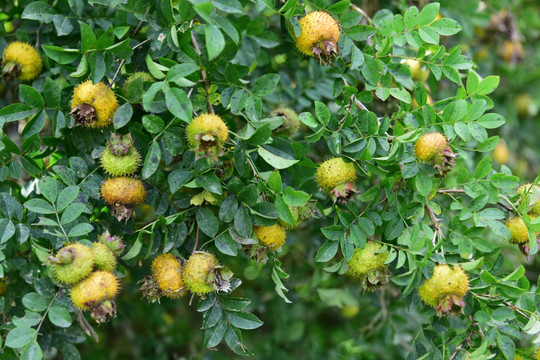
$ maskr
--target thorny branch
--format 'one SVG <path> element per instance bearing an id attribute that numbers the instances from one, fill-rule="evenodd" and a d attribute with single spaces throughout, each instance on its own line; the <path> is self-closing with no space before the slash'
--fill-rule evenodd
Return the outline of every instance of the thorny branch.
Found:
<path id="1" fill-rule="evenodd" d="M 432 240 L 433 247 L 434 246 L 436 246 L 436 239 L 437 235 L 444 239 L 444 235 L 441 228 L 439 224 L 441 220 L 436 217 L 433 211 L 430 206 L 426 202 L 425 208 L 430 218 L 430 219 L 434 226 L 435 230 L 435 235 Z"/>

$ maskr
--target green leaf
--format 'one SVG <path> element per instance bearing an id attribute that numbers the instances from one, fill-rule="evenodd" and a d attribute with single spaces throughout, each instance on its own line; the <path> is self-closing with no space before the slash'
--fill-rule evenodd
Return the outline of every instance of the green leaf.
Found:
<path id="1" fill-rule="evenodd" d="M 207 49 L 209 59 L 211 60 L 218 56 L 223 50 L 225 46 L 225 40 L 222 33 L 216 25 L 208 24 L 204 27 L 205 34 L 205 38 Z"/>
<path id="2" fill-rule="evenodd" d="M 241 206 L 237 211 L 234 220 L 234 227 L 238 233 L 240 235 L 247 238 L 251 237 L 252 233 L 252 221 L 247 208 Z"/>
<path id="3" fill-rule="evenodd" d="M 255 132 L 247 139 L 248 144 L 255 146 L 263 145 L 270 137 L 272 133 L 272 131 L 270 128 L 269 124 L 264 125 L 264 126 L 257 128 Z"/>
<path id="4" fill-rule="evenodd" d="M 481 179 L 487 176 L 490 172 L 492 168 L 492 160 L 490 156 L 485 156 L 478 164 L 475 170 L 475 178 L 477 179 Z"/>
<path id="5" fill-rule="evenodd" d="M 38 184 L 39 190 L 40 192 L 49 202 L 54 203 L 56 202 L 58 186 L 56 181 L 53 177 L 49 176 L 48 176 L 41 179 Z"/>
<path id="6" fill-rule="evenodd" d="M 488 76 L 481 81 L 478 86 L 477 94 L 484 95 L 490 94 L 492 92 L 498 87 L 500 79 L 499 76 Z"/>
<path id="7" fill-rule="evenodd" d="M 144 115 L 142 118 L 142 122 L 144 127 L 149 133 L 156 134 L 160 133 L 165 127 L 165 124 L 162 118 L 158 116 L 154 115 Z"/>
<path id="8" fill-rule="evenodd" d="M 222 190 L 221 183 L 218 177 L 212 172 L 208 172 L 197 177 L 196 182 L 205 189 L 213 193 L 221 195 L 222 194 Z"/>
<path id="9" fill-rule="evenodd" d="M 420 26 L 424 26 L 429 24 L 433 22 L 437 16 L 439 12 L 440 4 L 438 3 L 430 3 L 423 7 L 420 13 L 419 18 L 419 24 Z"/>
<path id="10" fill-rule="evenodd" d="M 53 60 L 62 65 L 66 65 L 71 63 L 77 59 L 80 55 L 79 50 L 77 49 L 67 49 L 60 47 L 52 45 L 42 45 L 41 47 L 46 55 Z"/>
<path id="11" fill-rule="evenodd" d="M 93 48 L 96 41 L 96 37 L 91 27 L 90 26 L 83 22 L 79 21 L 80 27 L 81 37 L 82 51 L 85 52 Z"/>
<path id="12" fill-rule="evenodd" d="M 296 160 L 286 159 L 284 158 L 274 154 L 267 150 L 261 147 L 258 148 L 258 153 L 265 161 L 276 169 L 280 169 L 279 170 L 288 168 L 292 166 L 298 162 L 300 160 Z"/>
<path id="13" fill-rule="evenodd" d="M 159 167 L 161 160 L 161 151 L 159 145 L 157 141 L 153 141 L 147 154 L 144 161 L 143 167 L 141 172 L 143 180 L 147 179 L 155 173 Z"/>
<path id="14" fill-rule="evenodd" d="M 432 188 L 432 181 L 429 175 L 422 171 L 420 172 L 419 172 L 415 178 L 415 182 L 417 191 L 426 198 L 430 193 Z"/>
<path id="15" fill-rule="evenodd" d="M 265 74 L 257 79 L 253 87 L 252 94 L 259 96 L 264 96 L 268 95 L 273 92 L 277 85 L 280 79 L 280 74 Z"/>
<path id="16" fill-rule="evenodd" d="M 238 328 L 248 330 L 255 329 L 261 326 L 264 323 L 254 315 L 250 313 L 246 312 L 227 312 L 227 318 L 232 325 Z"/>
<path id="17" fill-rule="evenodd" d="M 218 221 L 215 215 L 207 208 L 199 208 L 196 214 L 196 219 L 200 229 L 203 233 L 212 238 L 218 233 L 219 227 Z"/>
<path id="18" fill-rule="evenodd" d="M 78 186 L 70 186 L 63 189 L 58 196 L 58 199 L 56 203 L 57 211 L 61 212 L 69 206 L 77 197 L 79 195 L 80 189 Z"/>
<path id="19" fill-rule="evenodd" d="M 11 104 L 4 107 L 0 110 L 0 125 L 6 122 L 10 122 L 24 119 L 33 114 L 37 111 L 27 105 L 20 103 L 14 103 L 16 104 Z"/>
<path id="20" fill-rule="evenodd" d="M 20 357 L 21 360 L 40 360 L 43 358 L 43 354 L 40 346 L 36 339 L 25 346 L 22 351 Z"/>
<path id="21" fill-rule="evenodd" d="M 167 80 L 170 82 L 175 82 L 186 77 L 196 71 L 200 71 L 200 69 L 198 65 L 194 63 L 186 63 L 177 65 L 171 67 L 167 73 Z"/>
<path id="22" fill-rule="evenodd" d="M 45 1 L 35 1 L 28 4 L 25 8 L 20 17 L 23 19 L 35 20 L 46 23 L 50 23 L 53 19 L 55 15 L 54 9 Z"/>
<path id="23" fill-rule="evenodd" d="M 115 130 L 119 129 L 126 125 L 131 120 L 133 113 L 133 109 L 131 105 L 127 102 L 126 102 L 118 108 L 114 114 L 113 119 L 113 123 Z"/>
<path id="24" fill-rule="evenodd" d="M 65 307 L 56 305 L 50 308 L 48 313 L 49 321 L 56 326 L 63 328 L 67 328 L 72 324 L 72 320 L 71 316 Z"/>
<path id="25" fill-rule="evenodd" d="M 66 208 L 61 217 L 61 223 L 64 224 L 68 224 L 72 222 L 78 218 L 82 214 L 86 207 L 86 205 L 82 203 L 73 203 Z"/>
<path id="26" fill-rule="evenodd" d="M 174 194 L 192 179 L 192 175 L 191 171 L 183 169 L 179 169 L 171 172 L 168 176 L 168 181 L 171 193 L 172 194 Z"/>
<path id="27" fill-rule="evenodd" d="M 94 228 L 91 224 L 87 223 L 81 223 L 76 225 L 69 231 L 68 235 L 70 238 L 82 236 L 87 234 L 93 231 L 95 229 Z"/>
<path id="28" fill-rule="evenodd" d="M 217 237 L 215 241 L 215 245 L 218 250 L 222 253 L 231 256 L 237 256 L 238 252 L 238 245 L 232 238 L 228 233 L 223 233 Z"/>
<path id="29" fill-rule="evenodd" d="M 483 127 L 489 129 L 493 129 L 497 128 L 501 126 L 505 123 L 505 118 L 500 115 L 496 113 L 489 113 L 481 116 L 478 120 L 478 124 Z"/>
<path id="30" fill-rule="evenodd" d="M 292 187 L 288 187 L 284 190 L 283 195 L 283 199 L 287 205 L 292 206 L 303 206 L 309 200 L 311 196 L 308 194 L 302 191 L 298 191 L 291 188 Z"/>
<path id="31" fill-rule="evenodd" d="M 27 327 L 16 327 L 10 331 L 7 335 L 5 342 L 5 346 L 12 348 L 21 348 L 28 344 L 37 336 L 37 332 L 35 329 Z"/>
<path id="32" fill-rule="evenodd" d="M 6 242 L 14 235 L 15 235 L 16 230 L 15 226 L 12 221 L 5 219 L 0 219 L 0 244 L 4 244 Z"/>
<path id="33" fill-rule="evenodd" d="M 27 201 L 24 205 L 28 210 L 36 213 L 43 214 L 52 214 L 56 213 L 52 205 L 43 199 L 35 198 L 36 199 L 31 199 Z"/>
<path id="34" fill-rule="evenodd" d="M 336 254 L 339 246 L 339 242 L 335 241 L 327 240 L 319 249 L 316 255 L 315 260 L 317 262 L 326 262 L 332 259 Z"/>
<path id="35" fill-rule="evenodd" d="M 45 102 L 42 95 L 38 91 L 32 87 L 27 85 L 21 84 L 19 87 L 19 95 L 22 101 L 26 104 L 33 108 L 37 109 L 41 109 L 45 106 Z"/>
<path id="36" fill-rule="evenodd" d="M 276 193 L 281 193 L 283 184 L 282 183 L 282 179 L 280 174 L 278 170 L 273 170 L 268 179 L 267 183 L 271 190 L 275 192 Z"/>
<path id="37" fill-rule="evenodd" d="M 324 103 L 317 101 L 315 101 L 315 111 L 319 122 L 325 126 L 329 124 L 330 118 L 330 112 L 328 108 Z"/>
<path id="38" fill-rule="evenodd" d="M 167 109 L 175 116 L 185 122 L 190 123 L 192 119 L 192 113 L 193 111 L 191 102 L 186 93 L 182 89 L 165 87 L 164 90 Z"/>
<path id="39" fill-rule="evenodd" d="M 48 306 L 48 304 L 46 300 L 40 295 L 39 294 L 34 292 L 29 292 L 31 293 L 27 293 L 22 299 L 22 302 L 24 306 L 28 309 L 32 311 L 40 312 L 45 310 Z"/>
<path id="40" fill-rule="evenodd" d="M 145 233 L 141 231 L 138 236 L 135 242 L 128 252 L 123 256 L 122 255 L 122 259 L 126 261 L 132 259 L 137 256 L 140 252 L 142 248 L 142 238 L 144 234 Z"/>
<path id="41" fill-rule="evenodd" d="M 405 26 L 408 30 L 412 29 L 418 25 L 419 17 L 419 12 L 417 7 L 413 6 L 409 8 L 408 8 L 406 12 L 405 11 L 404 22 Z"/>
<path id="42" fill-rule="evenodd" d="M 227 328 L 227 323 L 225 319 L 221 318 L 217 325 L 205 331 L 203 345 L 208 348 L 214 347 L 220 343 L 224 336 Z M 215 305 L 218 306 L 220 305 Z"/>

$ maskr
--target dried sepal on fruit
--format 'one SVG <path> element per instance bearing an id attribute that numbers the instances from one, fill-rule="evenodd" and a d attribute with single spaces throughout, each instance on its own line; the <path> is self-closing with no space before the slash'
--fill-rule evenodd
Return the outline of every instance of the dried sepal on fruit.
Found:
<path id="1" fill-rule="evenodd" d="M 357 178 L 357 174 L 355 169 L 353 163 L 347 163 L 341 158 L 332 158 L 322 163 L 317 170 L 316 176 L 316 180 L 320 188 L 326 193 L 330 194 L 333 200 L 341 203 L 345 203 L 352 197 L 353 193 L 359 193 L 354 184 Z"/>
<path id="2" fill-rule="evenodd" d="M 438 172 L 440 176 L 445 176 L 455 165 L 455 158 L 458 156 L 452 150 L 448 144 L 445 136 L 437 132 L 433 132 L 422 135 L 415 145 L 415 155 L 420 161 L 433 163 L 434 169 Z"/>
<path id="3" fill-rule="evenodd" d="M 119 283 L 117 279 L 112 273 L 105 271 L 95 271 L 82 281 L 73 286 L 70 292 L 71 299 L 75 307 L 82 310 L 90 310 L 92 316 L 98 323 L 106 321 L 116 315 L 116 306 L 113 300 L 116 296 L 119 290 Z"/>
<path id="4" fill-rule="evenodd" d="M 9 44 L 5 50 L 3 55 L 2 66 L 2 74 L 5 79 L 10 80 L 16 78 L 22 81 L 29 81 L 34 79 L 41 73 L 42 67 L 42 60 L 39 54 L 34 47 L 27 43 L 16 41 Z"/>
<path id="5" fill-rule="evenodd" d="M 108 179 L 101 185 L 101 194 L 104 200 L 111 206 L 112 214 L 120 221 L 124 220 L 126 221 L 130 219 L 133 213 L 133 209 L 134 207 L 143 203 L 146 197 L 146 191 L 144 185 L 140 179 L 131 177 L 117 177 Z"/>
<path id="6" fill-rule="evenodd" d="M 119 256 L 123 253 L 125 246 L 123 242 L 121 237 L 115 235 L 111 235 L 108 230 L 105 230 L 102 234 L 98 236 L 98 241 L 108 246 L 110 250 L 114 253 L 115 256 Z"/>
<path id="7" fill-rule="evenodd" d="M 299 51 L 309 56 L 312 56 L 323 64 L 328 63 L 332 63 L 333 59 L 339 55 L 338 43 L 340 36 L 340 25 L 331 15 L 323 11 L 314 11 L 306 15 L 299 20 L 301 31 L 300 35 L 295 38 L 296 45 Z"/>
<path id="8" fill-rule="evenodd" d="M 74 90 L 71 106 L 71 114 L 75 120 L 76 124 L 94 128 L 102 128 L 107 126 L 112 122 L 113 116 L 118 107 L 118 102 L 115 93 L 106 85 L 102 82 L 94 84 L 89 80 L 78 85 Z"/>
<path id="9" fill-rule="evenodd" d="M 94 257 L 95 265 L 96 269 L 112 272 L 115 270 L 117 261 L 115 255 L 107 245 L 100 242 L 94 242 L 91 249 Z"/>
<path id="10" fill-rule="evenodd" d="M 354 277 L 359 279 L 363 290 L 373 291 L 382 286 L 388 284 L 391 274 L 386 263 L 389 253 L 388 251 L 380 251 L 382 247 L 381 244 L 372 241 L 368 241 L 363 249 L 355 248 L 353 254 L 348 263 L 348 272 Z"/>
<path id="11" fill-rule="evenodd" d="M 439 316 L 452 313 L 460 313 L 465 306 L 464 298 L 468 290 L 469 284 L 469 278 L 462 268 L 454 264 L 452 269 L 449 265 L 442 264 L 435 267 L 432 277 L 424 282 L 418 291 L 421 298 L 424 303 L 434 308 L 437 312 Z"/>
<path id="12" fill-rule="evenodd" d="M 93 253 L 90 247 L 79 243 L 76 243 L 62 247 L 57 253 L 55 257 L 50 257 L 49 260 L 51 262 L 54 275 L 57 280 L 68 285 L 77 283 L 89 275 L 93 268 L 95 262 Z"/>
<path id="13" fill-rule="evenodd" d="M 189 258 L 185 264 L 183 272 L 183 279 L 185 284 L 191 292 L 200 295 L 204 295 L 214 291 L 228 291 L 230 288 L 230 280 L 233 274 L 222 266 L 219 263 L 216 257 L 212 254 L 206 252 L 196 251 Z"/>
<path id="14" fill-rule="evenodd" d="M 193 119 L 191 123 L 186 128 L 185 134 L 191 149 L 199 155 L 208 155 L 214 157 L 216 157 L 221 154 L 226 140 L 227 140 L 229 131 L 227 126 L 220 116 L 213 114 L 201 114 Z"/>
<path id="15" fill-rule="evenodd" d="M 286 136 L 291 137 L 299 130 L 301 124 L 299 120 L 297 119 L 297 115 L 295 111 L 289 108 L 282 107 L 275 110 L 270 114 L 271 117 L 280 116 L 284 117 L 284 122 L 277 128 L 273 130 L 273 135 L 282 135 Z"/>
<path id="16" fill-rule="evenodd" d="M 156 283 L 160 291 L 160 295 L 166 296 L 170 298 L 177 299 L 186 294 L 186 288 L 182 277 L 183 269 L 181 260 L 170 254 L 162 254 L 155 258 L 152 263 L 152 278 Z"/>
<path id="17" fill-rule="evenodd" d="M 124 135 L 112 134 L 110 139 L 107 143 L 106 147 L 100 158 L 101 164 L 105 171 L 112 176 L 125 176 L 133 174 L 139 167 L 141 160 L 141 156 L 134 146 L 134 142 L 130 134 Z"/>

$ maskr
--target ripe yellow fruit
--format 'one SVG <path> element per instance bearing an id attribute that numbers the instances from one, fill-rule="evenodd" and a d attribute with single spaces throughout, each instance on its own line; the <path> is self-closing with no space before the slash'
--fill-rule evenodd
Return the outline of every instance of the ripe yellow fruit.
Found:
<path id="1" fill-rule="evenodd" d="M 229 129 L 220 116 L 212 114 L 202 114 L 193 119 L 191 123 L 186 128 L 186 137 L 191 148 L 198 153 L 216 156 L 220 153 L 228 136 Z"/>
<path id="2" fill-rule="evenodd" d="M 178 259 L 173 254 L 162 254 L 155 258 L 152 264 L 152 275 L 163 295 L 175 299 L 182 297 L 186 292 L 186 291 L 182 277 L 182 267 Z"/>
<path id="3" fill-rule="evenodd" d="M 28 44 L 23 42 L 16 41 L 9 44 L 5 50 L 3 55 L 3 59 L 2 63 L 4 76 L 8 78 L 17 78 L 22 81 L 29 81 L 34 79 L 41 73 L 42 67 L 42 60 L 35 48 Z"/>
<path id="4" fill-rule="evenodd" d="M 106 85 L 102 82 L 94 84 L 89 80 L 78 85 L 74 90 L 71 107 L 71 113 L 74 117 L 77 123 L 92 128 L 102 128 L 108 125 L 112 122 L 113 116 L 118 107 L 118 102 L 115 93 Z"/>
<path id="5" fill-rule="evenodd" d="M 98 305 L 103 301 L 112 299 L 117 295 L 119 286 L 117 278 L 112 273 L 105 271 L 94 271 L 89 277 L 75 285 L 71 290 L 70 294 L 73 304 L 78 308 L 82 310 L 88 310 Z"/>
<path id="6" fill-rule="evenodd" d="M 451 312 L 455 307 L 462 308 L 465 306 L 463 299 L 468 290 L 469 282 L 468 276 L 460 266 L 451 267 L 445 264 L 435 266 L 432 278 L 424 282 L 418 291 L 421 298 L 424 303 L 434 308 L 440 316 Z"/>
<path id="7" fill-rule="evenodd" d="M 338 22 L 328 13 L 321 11 L 316 11 L 308 14 L 299 20 L 301 31 L 301 35 L 295 38 L 296 45 L 299 51 L 309 56 L 313 56 L 320 61 L 326 60 L 338 54 L 338 43 L 340 36 L 340 27 Z"/>
<path id="8" fill-rule="evenodd" d="M 411 59 L 405 59 L 401 61 L 403 62 L 402 63 L 408 66 L 411 72 L 411 76 L 413 80 L 423 82 L 427 81 L 430 71 L 422 68 L 422 64 L 417 60 Z"/>
<path id="9" fill-rule="evenodd" d="M 75 244 L 68 245 L 60 249 L 52 260 L 52 266 L 53 272 L 57 280 L 65 284 L 74 284 L 80 281 L 90 274 L 94 266 L 95 262 L 93 252 L 88 246 L 78 243 L 73 243 Z"/>
<path id="10" fill-rule="evenodd" d="M 97 269 L 112 272 L 116 269 L 116 258 L 113 252 L 107 245 L 100 242 L 94 242 L 92 245 L 92 251 L 94 258 L 95 262 L 95 266 Z"/>
<path id="11" fill-rule="evenodd" d="M 516 244 L 520 244 L 525 243 L 529 241 L 529 237 L 527 227 L 522 217 L 515 217 L 507 220 L 506 225 L 510 232 L 511 237 L 510 238 L 510 243 Z"/>
<path id="12" fill-rule="evenodd" d="M 270 250 L 275 250 L 280 248 L 285 242 L 286 237 L 286 233 L 282 226 L 275 224 L 271 226 L 255 226 L 253 229 L 258 238 L 260 242 L 264 245 Z"/>
<path id="13" fill-rule="evenodd" d="M 184 282 L 191 292 L 199 295 L 203 295 L 215 290 L 212 285 L 214 278 L 214 269 L 219 265 L 218 261 L 214 255 L 206 252 L 195 252 L 190 257 L 184 266 L 183 277 Z"/>
<path id="14" fill-rule="evenodd" d="M 295 111 L 289 108 L 280 108 L 273 111 L 269 116 L 282 116 L 284 119 L 284 123 L 277 128 L 272 131 L 276 135 L 283 135 L 291 137 L 299 130 L 301 122 L 297 119 L 297 115 Z"/>
<path id="15" fill-rule="evenodd" d="M 120 221 L 125 220 L 127 221 L 132 216 L 134 206 L 142 204 L 146 196 L 146 190 L 141 180 L 136 178 L 125 177 L 108 178 L 101 186 L 101 194 L 103 198 L 112 208 L 112 214 Z"/>
<path id="16" fill-rule="evenodd" d="M 493 157 L 498 163 L 502 165 L 507 163 L 509 158 L 509 151 L 507 146 L 504 140 L 500 139 L 496 147 L 493 152 Z"/>
<path id="17" fill-rule="evenodd" d="M 357 176 L 353 163 L 347 163 L 341 158 L 332 158 L 321 164 L 317 170 L 316 176 L 316 180 L 319 186 L 324 192 L 329 193 L 334 189 L 340 185 L 348 183 L 355 183 Z"/>
<path id="18" fill-rule="evenodd" d="M 424 135 L 418 140 L 415 146 L 415 154 L 417 158 L 421 161 L 429 161 L 433 160 L 444 150 L 447 145 L 446 137 L 440 133 L 436 132 L 432 132 Z"/>
<path id="19" fill-rule="evenodd" d="M 382 245 L 372 241 L 368 241 L 363 249 L 355 248 L 353 254 L 348 263 L 348 273 L 354 277 L 360 280 L 361 286 L 364 290 L 374 291 L 379 287 L 388 283 L 391 275 L 385 262 L 388 258 L 389 252 L 385 251 L 377 253 L 382 247 Z"/>

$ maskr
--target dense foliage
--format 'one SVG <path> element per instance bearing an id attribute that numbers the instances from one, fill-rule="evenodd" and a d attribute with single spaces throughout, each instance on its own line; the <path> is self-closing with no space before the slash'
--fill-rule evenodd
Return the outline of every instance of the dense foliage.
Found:
<path id="1" fill-rule="evenodd" d="M 140 0 L 18 0 L 0 8 L 0 51 L 3 55 L 0 106 L 0 297 L 1 359 L 158 358 L 224 358 L 254 354 L 256 358 L 461 359 L 536 359 L 535 341 L 540 332 L 537 243 L 540 226 L 540 190 L 538 177 L 537 106 L 539 49 L 533 45 L 540 35 L 540 6 L 531 1 L 408 1 Z M 7 50 L 18 41 L 29 44 Z"/>

